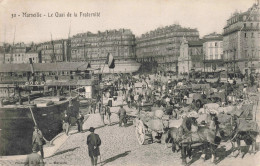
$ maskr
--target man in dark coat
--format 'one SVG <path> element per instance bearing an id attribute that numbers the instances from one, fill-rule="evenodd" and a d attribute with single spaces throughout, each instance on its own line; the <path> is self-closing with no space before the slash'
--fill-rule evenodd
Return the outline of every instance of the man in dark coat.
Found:
<path id="1" fill-rule="evenodd" d="M 32 149 L 32 153 L 28 155 L 25 161 L 24 165 L 27 166 L 42 166 L 46 165 L 44 164 L 42 156 L 37 153 L 37 146 L 34 145 Z"/>
<path id="2" fill-rule="evenodd" d="M 110 127 L 111 123 L 111 117 L 110 119 L 111 115 L 110 107 L 107 105 L 106 108 L 106 112 L 105 113 L 109 122 L 108 126 L 109 125 Z"/>
<path id="3" fill-rule="evenodd" d="M 91 158 L 91 162 L 92 166 L 96 166 L 97 164 L 98 157 L 100 154 L 99 146 L 101 145 L 101 140 L 98 134 L 95 134 L 94 131 L 95 129 L 92 127 L 90 127 L 89 131 L 92 133 L 88 135 L 87 140 L 88 149 L 90 158 Z"/>
<path id="4" fill-rule="evenodd" d="M 121 105 L 119 110 L 117 114 L 118 114 L 119 118 L 119 127 L 122 127 L 122 121 L 124 124 L 125 127 L 126 125 L 126 111 L 123 107 L 122 105 Z"/>
<path id="5" fill-rule="evenodd" d="M 32 145 L 39 148 L 39 149 L 41 153 L 42 158 L 44 158 L 43 145 L 43 141 L 44 139 L 42 133 L 38 128 L 37 126 L 34 127 L 35 131 L 33 132 L 32 141 Z"/>
<path id="6" fill-rule="evenodd" d="M 81 113 L 80 111 L 77 117 L 78 131 L 79 132 L 83 132 L 83 125 L 84 117 Z"/>

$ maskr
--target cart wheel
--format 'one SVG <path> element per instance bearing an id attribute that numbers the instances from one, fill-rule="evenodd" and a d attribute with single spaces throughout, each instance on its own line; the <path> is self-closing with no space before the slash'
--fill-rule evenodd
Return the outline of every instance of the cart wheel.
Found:
<path id="1" fill-rule="evenodd" d="M 139 144 L 142 145 L 144 144 L 145 140 L 145 127 L 142 121 L 141 120 L 137 120 L 136 118 L 136 136 Z"/>

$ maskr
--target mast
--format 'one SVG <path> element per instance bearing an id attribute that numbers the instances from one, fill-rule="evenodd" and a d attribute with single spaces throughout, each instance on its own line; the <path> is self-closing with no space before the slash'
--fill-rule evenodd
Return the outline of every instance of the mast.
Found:
<path id="1" fill-rule="evenodd" d="M 10 61 L 12 64 L 13 60 L 13 52 L 15 40 L 16 30 L 16 25 L 15 27 L 14 35 L 13 42 L 13 48 L 12 48 Z"/>
<path id="2" fill-rule="evenodd" d="M 67 45 L 66 49 L 67 49 L 65 56 L 65 60 L 66 62 L 69 61 L 69 57 L 68 54 L 70 54 L 69 45 L 70 47 L 70 40 L 71 26 L 71 21 L 70 24 L 68 35 Z"/>
<path id="3" fill-rule="evenodd" d="M 5 64 L 5 53 L 6 45 L 5 47 L 6 39 L 6 28 L 5 26 L 5 30 L 4 43 L 4 53 L 3 60 L 3 64 Z"/>
<path id="4" fill-rule="evenodd" d="M 51 63 L 53 63 L 53 61 L 54 61 L 56 65 L 55 64 L 56 68 L 56 77 L 55 75 L 56 78 L 54 79 L 57 79 L 58 75 L 57 63 L 54 49 L 54 43 L 52 39 L 52 32 L 51 34 L 51 41 L 53 53 L 51 56 Z"/>

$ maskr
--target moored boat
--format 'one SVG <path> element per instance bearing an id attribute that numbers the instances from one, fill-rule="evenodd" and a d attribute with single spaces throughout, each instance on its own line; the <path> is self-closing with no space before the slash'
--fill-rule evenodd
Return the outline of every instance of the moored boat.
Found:
<path id="1" fill-rule="evenodd" d="M 62 131 L 62 118 L 65 110 L 67 110 L 69 116 L 72 124 L 75 123 L 75 119 L 79 111 L 79 102 L 77 96 L 71 97 L 67 96 L 63 97 L 55 97 L 50 96 L 46 97 L 42 97 L 32 100 L 31 99 L 31 104 L 25 103 L 22 105 L 4 105 L 0 106 L 0 156 L 14 155 L 18 155 L 27 154 L 31 152 L 32 144 L 32 135 L 34 130 L 35 122 L 39 128 L 42 132 L 44 137 L 49 141 L 53 139 L 56 135 Z"/>

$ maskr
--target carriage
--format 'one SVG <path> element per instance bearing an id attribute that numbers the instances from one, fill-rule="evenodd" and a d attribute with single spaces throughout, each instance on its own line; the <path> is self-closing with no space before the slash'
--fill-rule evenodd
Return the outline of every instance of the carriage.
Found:
<path id="1" fill-rule="evenodd" d="M 165 132 L 166 128 L 168 128 L 169 116 L 164 114 L 164 109 L 162 108 L 154 107 L 153 108 L 151 103 L 144 103 L 141 108 L 137 115 L 136 115 L 134 120 L 136 128 L 135 132 L 136 134 L 137 140 L 140 145 L 144 145 L 146 143 L 150 141 L 155 142 L 155 138 L 157 142 L 158 141 L 160 140 Z"/>

